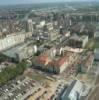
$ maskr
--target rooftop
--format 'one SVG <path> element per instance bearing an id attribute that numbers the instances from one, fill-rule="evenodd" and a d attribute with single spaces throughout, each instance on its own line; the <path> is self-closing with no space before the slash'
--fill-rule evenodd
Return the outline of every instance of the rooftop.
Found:
<path id="1" fill-rule="evenodd" d="M 82 41 L 87 37 L 89 37 L 87 35 L 79 36 L 75 34 L 69 39 L 79 40 L 77 41 Z"/>
<path id="2" fill-rule="evenodd" d="M 68 85 L 68 87 L 65 92 L 64 92 L 62 96 L 62 100 L 70 100 L 71 97 L 72 99 L 73 95 L 74 97 L 77 92 L 79 94 L 81 91 L 82 87 L 82 83 L 80 81 L 76 80 L 74 80 L 70 85 L 69 87 Z"/>
<path id="3" fill-rule="evenodd" d="M 39 55 L 41 56 L 37 57 L 36 61 L 39 63 L 44 64 L 44 65 L 49 63 L 51 60 L 47 55 Z"/>
<path id="4" fill-rule="evenodd" d="M 36 61 L 36 63 L 50 66 L 51 68 L 51 66 L 56 67 L 60 67 L 65 63 L 67 62 L 68 63 L 70 59 L 71 56 L 72 58 L 73 54 L 72 52 L 65 52 L 63 56 L 57 56 L 54 58 L 53 59 L 51 58 L 50 57 L 48 54 L 44 54 L 39 56 L 35 59 Z"/>
<path id="5" fill-rule="evenodd" d="M 94 50 L 94 53 L 99 53 L 99 48 L 98 48 Z"/>
<path id="6" fill-rule="evenodd" d="M 99 37 L 99 31 L 97 31 L 94 33 L 94 37 Z"/>

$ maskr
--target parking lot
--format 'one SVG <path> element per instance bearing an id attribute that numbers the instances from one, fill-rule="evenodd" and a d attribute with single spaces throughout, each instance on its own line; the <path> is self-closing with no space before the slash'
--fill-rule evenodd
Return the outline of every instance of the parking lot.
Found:
<path id="1" fill-rule="evenodd" d="M 49 86 L 50 87 L 43 87 L 38 89 L 35 93 L 30 96 L 27 100 L 53 100 L 57 99 L 57 100 L 61 97 L 60 96 L 64 89 L 66 89 L 66 85 L 65 82 L 64 82 L 60 80 L 59 81 L 51 83 Z"/>
<path id="2" fill-rule="evenodd" d="M 4 85 L 4 86 L 0 88 L 0 100 L 23 100 L 36 91 L 40 86 L 37 82 L 33 80 L 28 77 L 21 77 L 15 80 L 13 80 L 6 85 Z"/>

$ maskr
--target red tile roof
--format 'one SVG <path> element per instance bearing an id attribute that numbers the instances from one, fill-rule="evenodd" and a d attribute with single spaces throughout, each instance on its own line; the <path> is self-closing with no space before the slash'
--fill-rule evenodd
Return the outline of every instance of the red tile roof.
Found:
<path id="1" fill-rule="evenodd" d="M 38 61 L 36 62 L 44 65 L 47 65 L 57 67 L 61 67 L 65 62 L 69 62 L 71 54 L 72 53 L 66 53 L 65 55 L 57 60 L 52 60 L 46 55 L 42 55 L 38 57 L 36 61 Z"/>
<path id="2" fill-rule="evenodd" d="M 46 55 L 41 55 L 36 59 L 37 63 L 44 64 L 45 66 L 46 63 L 51 61 L 51 59 Z"/>

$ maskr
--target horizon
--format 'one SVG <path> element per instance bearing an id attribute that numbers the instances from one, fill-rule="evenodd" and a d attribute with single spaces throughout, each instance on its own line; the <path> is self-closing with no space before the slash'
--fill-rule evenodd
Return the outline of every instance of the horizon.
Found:
<path id="1" fill-rule="evenodd" d="M 98 2 L 98 0 L 89 0 L 91 1 L 85 0 L 79 0 L 81 1 L 77 0 L 54 0 L 56 1 L 50 0 L 51 1 L 45 0 L 34 0 L 36 1 L 32 0 L 21 0 L 23 1 L 17 0 L 9 0 L 11 1 L 5 0 L 1 0 L 0 6 L 7 5 L 16 5 L 29 4 L 38 4 L 51 3 L 58 3 L 62 2 L 60 3 L 69 2 Z"/>

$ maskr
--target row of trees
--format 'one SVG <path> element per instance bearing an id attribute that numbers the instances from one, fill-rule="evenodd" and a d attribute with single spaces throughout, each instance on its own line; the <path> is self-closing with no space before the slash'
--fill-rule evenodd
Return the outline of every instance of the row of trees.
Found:
<path id="1" fill-rule="evenodd" d="M 4 69 L 1 73 L 0 71 L 0 86 L 1 86 L 7 82 L 8 81 L 13 79 L 17 77 L 18 75 L 23 74 L 24 71 L 27 67 L 26 61 L 22 61 L 22 62 L 17 64 L 15 68 L 15 66 L 12 66 L 9 68 Z"/>

